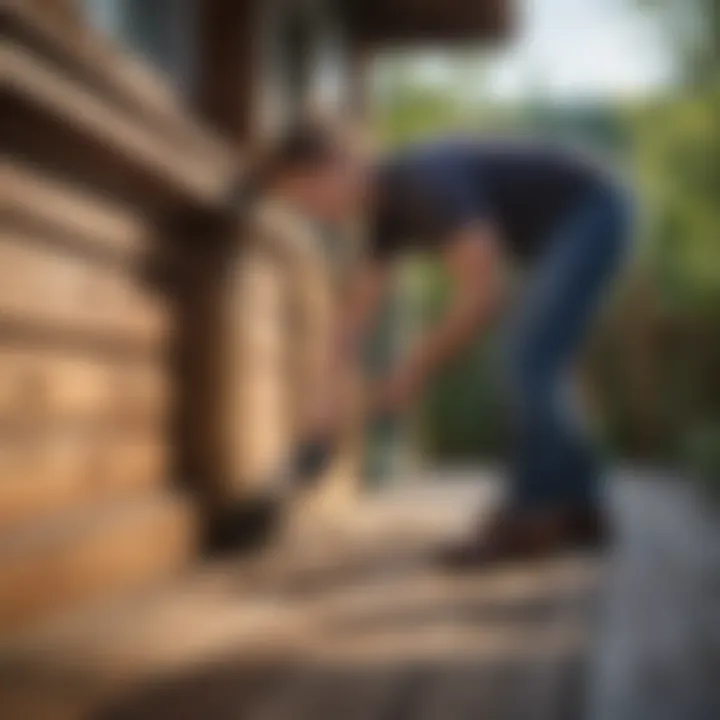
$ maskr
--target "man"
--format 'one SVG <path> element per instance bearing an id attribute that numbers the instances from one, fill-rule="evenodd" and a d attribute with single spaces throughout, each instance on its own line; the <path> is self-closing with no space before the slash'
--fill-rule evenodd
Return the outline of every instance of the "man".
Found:
<path id="1" fill-rule="evenodd" d="M 367 218 L 369 257 L 352 282 L 338 332 L 337 361 L 342 363 L 358 352 L 388 278 L 392 262 L 407 250 L 427 249 L 440 255 L 454 284 L 453 299 L 443 320 L 382 381 L 374 402 L 376 412 L 401 412 L 412 402 L 429 376 L 463 349 L 504 307 L 507 260 L 523 268 L 524 288 L 519 306 L 511 317 L 506 367 L 515 440 L 508 497 L 496 516 L 465 543 L 447 552 L 446 560 L 459 564 L 482 564 L 518 557 L 543 555 L 575 544 L 599 545 L 606 537 L 600 494 L 600 465 L 565 397 L 568 375 L 603 293 L 620 267 L 629 234 L 629 209 L 624 195 L 601 170 L 570 154 L 539 147 L 453 139 L 410 148 L 375 163 L 357 158 L 322 129 L 307 126 L 294 129 L 279 143 L 265 169 L 265 186 L 273 193 L 324 225 L 339 225 L 359 215 Z M 315 424 L 319 433 L 332 428 L 339 400 L 335 398 Z"/>

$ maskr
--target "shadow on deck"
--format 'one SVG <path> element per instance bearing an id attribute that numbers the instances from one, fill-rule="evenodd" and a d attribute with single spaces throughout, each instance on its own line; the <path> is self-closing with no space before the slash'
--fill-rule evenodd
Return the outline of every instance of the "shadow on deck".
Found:
<path id="1" fill-rule="evenodd" d="M 717 527 L 684 492 L 669 486 L 630 481 L 615 492 L 619 544 L 608 565 L 592 557 L 576 555 L 480 574 L 454 576 L 437 571 L 427 553 L 440 540 L 462 529 L 477 509 L 477 490 L 461 483 L 396 492 L 367 504 L 359 511 L 300 543 L 298 538 L 264 558 L 202 569 L 181 584 L 16 641 L 0 654 L 0 698 L 10 720 L 89 717 L 95 720 L 325 720 L 468 720 L 481 717 L 491 720 L 709 720 L 717 716 L 712 667 L 717 668 L 713 632 L 720 630 L 710 582 L 717 567 Z"/>

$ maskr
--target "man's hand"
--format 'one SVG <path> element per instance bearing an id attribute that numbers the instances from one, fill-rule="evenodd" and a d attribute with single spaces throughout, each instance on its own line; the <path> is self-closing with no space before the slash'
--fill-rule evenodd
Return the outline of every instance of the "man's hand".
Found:
<path id="1" fill-rule="evenodd" d="M 373 399 L 373 412 L 382 415 L 393 415 L 402 413 L 410 407 L 417 397 L 424 383 L 424 378 L 419 369 L 405 368 L 400 368 L 381 381 L 375 391 L 375 395 Z"/>
<path id="2" fill-rule="evenodd" d="M 404 362 L 382 382 L 376 392 L 374 400 L 376 412 L 393 414 L 405 411 L 419 393 L 426 378 L 470 343 L 482 325 L 488 321 L 498 306 L 502 293 L 501 260 L 497 241 L 490 229 L 472 226 L 462 231 L 447 242 L 444 254 L 445 263 L 452 278 L 454 287 L 453 300 L 449 309 L 439 325 L 428 333 L 408 355 Z"/>
<path id="3" fill-rule="evenodd" d="M 315 398 L 313 404 L 303 425 L 303 437 L 315 438 L 328 437 L 333 434 L 338 426 L 343 415 L 342 409 L 338 400 L 337 393 L 325 391 Z"/>
<path id="4" fill-rule="evenodd" d="M 362 346 L 368 325 L 372 322 L 388 279 L 388 269 L 384 265 L 369 263 L 358 268 L 346 284 L 345 294 L 341 301 L 322 371 L 322 386 L 313 398 L 302 423 L 302 433 L 304 437 L 332 437 L 349 417 L 353 399 L 348 393 L 348 373 L 357 362 L 357 353 Z"/>

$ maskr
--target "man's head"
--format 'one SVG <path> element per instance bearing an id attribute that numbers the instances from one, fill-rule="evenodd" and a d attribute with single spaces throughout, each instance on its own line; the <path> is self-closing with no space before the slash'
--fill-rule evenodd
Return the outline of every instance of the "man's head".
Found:
<path id="1" fill-rule="evenodd" d="M 356 215 L 361 208 L 365 198 L 367 176 L 363 162 L 353 155 L 338 137 L 321 126 L 310 124 L 301 124 L 290 129 L 274 146 L 263 163 L 261 170 L 261 183 L 264 189 L 294 206 L 307 215 L 320 222 L 333 224 L 342 222 Z"/>

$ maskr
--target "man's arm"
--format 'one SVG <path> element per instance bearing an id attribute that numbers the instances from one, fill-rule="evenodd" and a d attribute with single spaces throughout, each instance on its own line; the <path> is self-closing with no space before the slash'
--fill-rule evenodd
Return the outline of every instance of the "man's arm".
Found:
<path id="1" fill-rule="evenodd" d="M 450 306 L 439 325 L 429 332 L 409 354 L 381 387 L 379 403 L 388 410 L 399 410 L 409 402 L 422 385 L 426 378 L 455 356 L 473 340 L 478 330 L 494 316 L 504 294 L 505 285 L 501 250 L 495 233 L 488 225 L 480 224 L 469 226 L 457 232 L 446 245 L 444 260 L 453 282 L 453 294 Z"/>
<path id="2" fill-rule="evenodd" d="M 325 383 L 310 413 L 307 430 L 310 435 L 330 435 L 346 412 L 345 405 L 348 401 L 346 390 L 347 370 L 356 362 L 375 317 L 386 289 L 390 273 L 388 264 L 377 261 L 372 261 L 354 271 L 346 286 L 335 321 L 325 366 Z"/>
<path id="3" fill-rule="evenodd" d="M 354 360 L 362 347 L 379 308 L 383 296 L 386 290 L 390 273 L 389 264 L 379 261 L 370 261 L 355 271 L 348 284 L 345 294 L 341 299 L 341 306 L 337 321 L 334 345 L 332 349 L 337 362 L 345 364 Z"/>

